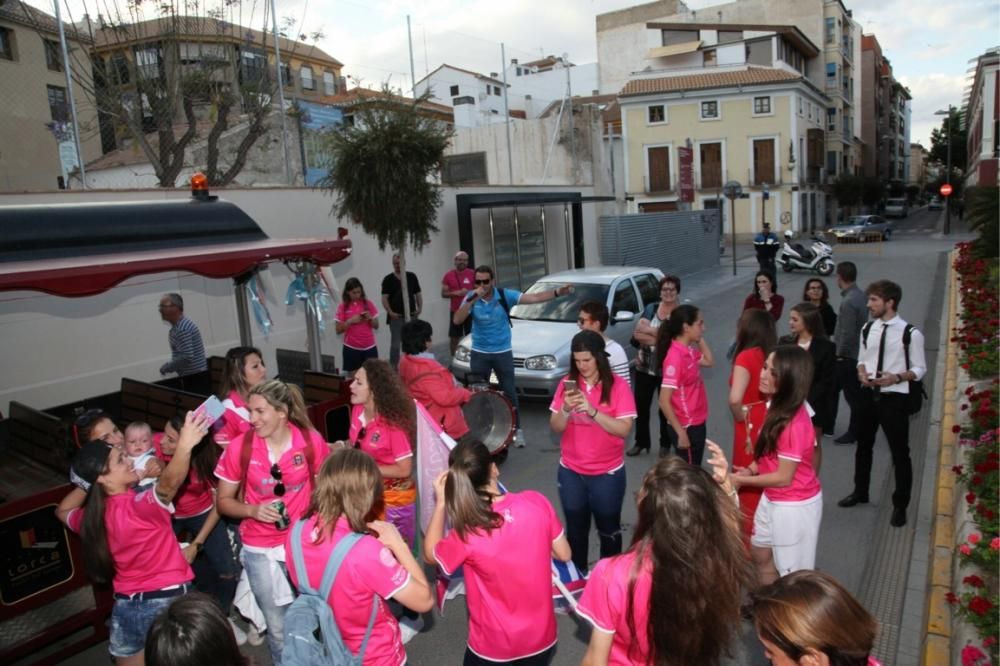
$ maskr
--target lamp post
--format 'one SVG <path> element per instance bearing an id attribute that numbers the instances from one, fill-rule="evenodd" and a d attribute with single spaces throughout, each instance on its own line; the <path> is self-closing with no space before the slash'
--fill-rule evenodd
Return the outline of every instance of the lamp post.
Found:
<path id="1" fill-rule="evenodd" d="M 953 114 L 955 107 L 949 104 L 948 110 L 937 110 L 934 115 L 940 115 L 947 116 L 947 132 L 946 171 L 946 182 L 950 187 L 951 171 L 951 155 L 952 133 Z M 946 210 L 945 224 L 943 230 L 944 235 L 950 235 L 951 217 L 951 195 L 949 194 L 945 199 L 945 212 Z"/>

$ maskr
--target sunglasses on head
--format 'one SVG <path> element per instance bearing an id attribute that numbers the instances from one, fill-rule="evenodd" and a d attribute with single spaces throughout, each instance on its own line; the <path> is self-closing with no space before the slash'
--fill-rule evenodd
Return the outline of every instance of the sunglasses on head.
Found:
<path id="1" fill-rule="evenodd" d="M 273 463 L 270 469 L 270 476 L 277 482 L 273 489 L 274 496 L 281 497 L 285 494 L 286 490 L 282 480 L 282 473 L 277 463 Z"/>
<path id="2" fill-rule="evenodd" d="M 81 442 L 79 430 L 87 428 L 98 419 L 106 416 L 105 412 L 99 408 L 91 408 L 78 416 L 75 420 L 72 427 L 72 434 L 77 447 L 81 447 L 85 442 Z"/>
<path id="3" fill-rule="evenodd" d="M 479 280 L 481 279 L 476 279 L 475 282 L 476 285 L 488 285 L 491 281 L 491 279 Z"/>

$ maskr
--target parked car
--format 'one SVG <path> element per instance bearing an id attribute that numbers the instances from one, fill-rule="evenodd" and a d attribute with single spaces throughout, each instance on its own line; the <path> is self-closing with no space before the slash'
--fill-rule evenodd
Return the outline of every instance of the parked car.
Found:
<path id="1" fill-rule="evenodd" d="M 884 211 L 885 217 L 895 217 L 906 218 L 908 215 L 908 204 L 906 198 L 891 198 L 887 200 Z"/>
<path id="2" fill-rule="evenodd" d="M 892 232 L 892 226 L 890 222 L 877 215 L 858 215 L 849 217 L 845 223 L 831 228 L 830 232 L 841 242 L 850 241 L 889 240 Z"/>
<path id="3" fill-rule="evenodd" d="M 519 396 L 547 398 L 552 396 L 560 380 L 568 373 L 571 359 L 570 348 L 571 339 L 578 332 L 577 319 L 580 305 L 588 300 L 606 303 L 610 313 L 609 325 L 605 333 L 623 346 L 631 362 L 636 351 L 629 343 L 635 323 L 645 305 L 659 300 L 658 282 L 664 276 L 659 269 L 644 267 L 605 267 L 599 266 L 553 273 L 540 279 L 524 293 L 546 292 L 567 283 L 574 287 L 572 294 L 541 303 L 513 306 L 510 313 L 513 326 L 512 339 L 516 386 Z M 466 336 L 460 342 L 450 368 L 457 379 L 463 383 L 486 380 L 470 376 L 471 336 Z"/>
<path id="4" fill-rule="evenodd" d="M 943 207 L 943 203 L 939 197 L 935 196 L 930 201 L 928 205 L 928 210 L 941 210 Z"/>

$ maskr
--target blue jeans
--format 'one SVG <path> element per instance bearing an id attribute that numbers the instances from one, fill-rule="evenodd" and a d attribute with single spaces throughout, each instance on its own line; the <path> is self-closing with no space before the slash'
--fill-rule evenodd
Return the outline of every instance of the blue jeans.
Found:
<path id="1" fill-rule="evenodd" d="M 588 572 L 588 550 L 591 515 L 597 528 L 600 544 L 600 557 L 605 558 L 622 553 L 621 512 L 626 486 L 626 475 L 624 466 L 609 474 L 589 475 L 580 474 L 560 465 L 558 469 L 558 490 L 565 517 L 567 539 L 571 548 L 573 562 L 582 573 Z"/>
<path id="2" fill-rule="evenodd" d="M 470 374 L 479 377 L 484 381 L 489 381 L 490 371 L 494 371 L 500 384 L 501 391 L 506 395 L 513 405 L 515 417 L 515 427 L 520 429 L 519 406 L 515 383 L 515 376 L 513 356 L 512 351 L 497 353 L 486 353 L 472 350 L 470 360 Z"/>
<path id="3" fill-rule="evenodd" d="M 275 595 L 274 581 L 271 574 L 271 561 L 266 555 L 247 551 L 245 547 L 241 554 L 242 563 L 247 573 L 250 588 L 265 618 L 267 626 L 267 641 L 274 666 L 281 666 L 282 662 L 281 658 L 284 642 L 284 618 L 288 605 L 280 606 L 275 603 Z M 282 573 L 287 579 L 287 570 L 284 563 L 280 563 Z"/>
<path id="4" fill-rule="evenodd" d="M 224 521 L 220 520 L 205 540 L 203 550 L 191 565 L 195 575 L 195 584 L 198 589 L 215 597 L 226 616 L 230 611 L 239 577 L 240 567 L 233 554 Z M 178 537 L 186 533 L 185 541 L 190 542 L 200 531 L 210 512 L 194 516 L 173 519 L 174 532 Z"/>
<path id="5" fill-rule="evenodd" d="M 109 641 L 109 653 L 115 657 L 131 657 L 144 650 L 147 633 L 153 623 L 180 595 L 173 597 L 143 600 L 135 599 L 116 599 L 113 605 Z"/>

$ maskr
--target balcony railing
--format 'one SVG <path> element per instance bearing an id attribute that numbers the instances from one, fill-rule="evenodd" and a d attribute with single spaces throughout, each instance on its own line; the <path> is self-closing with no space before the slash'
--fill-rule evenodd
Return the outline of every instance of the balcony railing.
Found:
<path id="1" fill-rule="evenodd" d="M 698 180 L 698 189 L 712 189 L 721 187 L 723 183 L 721 164 L 702 164 Z"/>
<path id="2" fill-rule="evenodd" d="M 670 178 L 666 179 L 656 178 L 651 179 L 649 175 L 643 176 L 643 191 L 647 194 L 669 194 L 675 192 L 677 188 L 677 183 L 676 178 Z"/>

